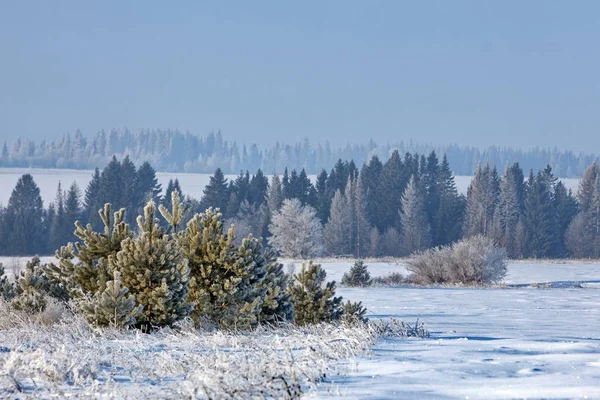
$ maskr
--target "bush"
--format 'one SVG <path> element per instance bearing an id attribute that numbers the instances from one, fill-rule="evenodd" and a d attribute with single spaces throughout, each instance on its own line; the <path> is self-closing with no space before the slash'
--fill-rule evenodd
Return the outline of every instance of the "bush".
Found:
<path id="1" fill-rule="evenodd" d="M 405 277 L 401 273 L 394 272 L 382 277 L 376 277 L 371 280 L 371 285 L 380 286 L 396 286 L 413 283 L 411 276 Z"/>
<path id="2" fill-rule="evenodd" d="M 357 260 L 351 268 L 349 273 L 344 273 L 341 282 L 342 285 L 350 287 L 366 287 L 371 284 L 371 280 L 370 275 L 368 271 L 367 266 L 362 260 Z"/>
<path id="3" fill-rule="evenodd" d="M 482 236 L 474 236 L 451 245 L 437 249 L 432 249 L 419 253 L 407 262 L 407 269 L 413 273 L 415 282 L 423 284 L 458 283 L 476 285 L 489 284 L 501 281 L 506 274 L 505 249 L 496 248 L 492 240 Z"/>

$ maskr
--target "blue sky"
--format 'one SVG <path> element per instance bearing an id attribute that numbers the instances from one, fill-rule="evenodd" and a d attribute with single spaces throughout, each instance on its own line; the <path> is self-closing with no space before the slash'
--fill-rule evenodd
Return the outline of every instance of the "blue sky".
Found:
<path id="1" fill-rule="evenodd" d="M 487 146 L 493 144 L 518 147 L 551 146 L 600 153 L 600 2 L 592 1 L 344 1 L 166 2 L 142 1 L 0 1 L 0 139 L 22 136 L 51 139 L 79 128 L 87 135 L 103 128 L 176 128 L 202 134 L 221 129 L 226 139 L 265 144 L 307 138 L 314 142 L 328 140 L 332 143 L 412 140 Z"/>

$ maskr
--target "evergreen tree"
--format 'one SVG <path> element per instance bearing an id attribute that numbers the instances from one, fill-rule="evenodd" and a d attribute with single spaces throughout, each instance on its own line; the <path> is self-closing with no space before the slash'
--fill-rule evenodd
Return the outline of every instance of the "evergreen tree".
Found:
<path id="1" fill-rule="evenodd" d="M 258 169 L 255 175 L 251 178 L 246 199 L 250 204 L 255 205 L 262 205 L 265 201 L 265 197 L 267 193 L 268 185 L 268 179 L 264 175 L 261 169 Z"/>
<path id="2" fill-rule="evenodd" d="M 567 249 L 565 235 L 566 237 L 567 230 L 572 220 L 574 219 L 578 212 L 578 204 L 570 189 L 568 191 L 562 182 L 557 182 L 555 189 L 555 200 L 557 217 L 557 221 L 559 244 L 556 253 L 558 256 L 563 257 L 567 256 Z"/>
<path id="3" fill-rule="evenodd" d="M 66 221 L 66 229 L 65 236 L 60 244 L 61 245 L 74 241 L 76 238 L 73 233 L 75 222 L 81 219 L 82 213 L 80 200 L 81 194 L 79 187 L 76 182 L 73 182 L 67 191 L 64 206 L 64 217 Z M 58 246 L 53 249 L 58 249 L 60 246 Z"/>
<path id="4" fill-rule="evenodd" d="M 579 184 L 579 189 L 577 194 L 577 198 L 579 202 L 581 211 L 586 212 L 588 209 L 597 186 L 597 181 L 600 174 L 600 168 L 595 161 L 585 170 L 585 172 Z"/>
<path id="5" fill-rule="evenodd" d="M 97 211 L 101 208 L 104 203 L 100 193 L 101 185 L 101 177 L 100 170 L 96 168 L 91 180 L 86 188 L 83 207 L 84 219 L 84 223 L 90 223 L 95 229 L 99 228 L 101 221 L 98 215 Z"/>
<path id="6" fill-rule="evenodd" d="M 381 231 L 391 227 L 400 227 L 399 214 L 401 207 L 401 195 L 404 191 L 409 179 L 404 180 L 404 166 L 400 157 L 398 151 L 394 151 L 389 159 L 383 167 L 381 177 L 381 188 L 380 197 L 377 201 L 379 211 L 378 213 L 378 220 L 376 224 Z"/>
<path id="7" fill-rule="evenodd" d="M 402 203 L 401 214 L 403 248 L 406 254 L 411 254 L 428 248 L 431 244 L 431 234 L 425 211 L 423 196 L 418 189 L 413 176 L 411 178 L 401 198 Z"/>
<path id="8" fill-rule="evenodd" d="M 271 180 L 271 183 L 267 190 L 266 197 L 267 206 L 269 211 L 271 215 L 280 211 L 284 198 L 283 194 L 281 181 L 278 175 L 274 174 Z"/>
<path id="9" fill-rule="evenodd" d="M 122 286 L 121 279 L 121 275 L 118 271 L 114 271 L 112 280 L 106 282 L 106 287 L 103 291 L 96 293 L 92 299 L 83 301 L 81 305 L 84 315 L 88 315 L 91 322 L 97 326 L 108 326 L 114 328 L 120 328 L 135 325 L 138 317 L 144 308 L 136 304 L 135 296 L 129 293 L 129 289 Z"/>
<path id="10" fill-rule="evenodd" d="M 323 286 L 326 278 L 326 274 L 319 264 L 313 264 L 311 260 L 307 265 L 303 265 L 299 274 L 294 275 L 294 282 L 289 290 L 293 305 L 293 310 L 295 322 L 300 326 L 325 322 L 337 321 L 342 315 L 341 303 L 342 297 L 335 297 L 335 281 L 328 282 Z"/>
<path id="11" fill-rule="evenodd" d="M 255 323 L 260 313 L 262 298 L 267 288 L 264 284 L 266 272 L 264 259 L 256 262 L 262 251 L 252 237 L 246 241 L 241 252 L 233 245 L 234 231 L 232 226 L 225 233 L 223 229 L 222 214 L 210 208 L 201 215 L 197 214 L 189 222 L 185 231 L 179 236 L 180 248 L 185 259 L 189 260 L 190 272 L 190 285 L 189 302 L 195 306 L 192 316 L 197 323 L 205 321 L 226 328 L 246 328 Z"/>
<path id="12" fill-rule="evenodd" d="M 433 241 L 433 246 L 442 246 L 450 244 L 458 240 L 461 235 L 463 220 L 465 209 L 464 198 L 458 195 L 454 177 L 450 169 L 446 154 L 444 156 L 438 172 L 437 187 L 439 195 L 439 199 L 438 208 L 435 214 L 433 225 L 435 225 Z"/>
<path id="13" fill-rule="evenodd" d="M 348 198 L 337 189 L 332 201 L 330 216 L 328 221 L 323 230 L 323 234 L 328 252 L 333 255 L 344 255 L 351 254 L 352 215 L 352 209 L 348 202 Z"/>
<path id="14" fill-rule="evenodd" d="M 438 237 L 436 221 L 438 212 L 440 207 L 441 197 L 440 189 L 439 185 L 440 181 L 440 165 L 435 151 L 432 151 L 429 155 L 426 160 L 425 170 L 423 172 L 422 184 L 424 192 L 424 208 L 428 224 L 431 230 L 431 238 L 433 239 Z"/>
<path id="15" fill-rule="evenodd" d="M 120 202 L 110 199 L 117 206 L 125 208 L 130 211 L 126 214 L 126 222 L 131 225 L 135 224 L 135 220 L 139 206 L 142 203 L 144 194 L 138 186 L 138 180 L 136 167 L 127 155 L 121 163 L 119 174 L 121 183 Z"/>
<path id="16" fill-rule="evenodd" d="M 177 190 L 179 198 L 184 198 L 183 193 L 180 186 L 179 180 L 177 178 L 174 180 L 170 179 L 167 186 L 164 196 L 162 200 L 162 205 L 168 210 L 172 209 L 173 205 L 171 202 L 173 192 Z"/>
<path id="17" fill-rule="evenodd" d="M 56 206 L 49 234 L 50 245 L 52 249 L 57 249 L 68 242 L 72 232 L 72 227 L 67 219 L 65 207 L 65 193 L 62 189 L 61 183 L 59 180 L 55 201 Z"/>
<path id="18" fill-rule="evenodd" d="M 127 205 L 123 202 L 122 189 L 123 185 L 121 173 L 121 164 L 114 155 L 111 161 L 102 171 L 100 181 L 100 198 L 103 202 L 112 204 L 117 209 L 123 208 Z"/>
<path id="19" fill-rule="evenodd" d="M 136 205 L 138 210 L 146 203 L 151 200 L 158 204 L 161 200 L 160 195 L 162 191 L 162 188 L 156 176 L 156 172 L 152 166 L 146 161 L 137 169 L 137 182 L 136 186 L 139 192 L 140 203 Z"/>
<path id="20" fill-rule="evenodd" d="M 465 220 L 464 232 L 466 236 L 471 236 L 479 234 L 486 236 L 492 233 L 493 217 L 498 198 L 498 182 L 493 170 L 492 170 L 487 163 L 485 167 L 478 166 L 474 177 L 469 187 L 467 197 L 467 204 Z"/>
<path id="21" fill-rule="evenodd" d="M 525 232 L 527 242 L 526 247 L 526 256 L 541 258 L 550 256 L 556 244 L 553 221 L 554 216 L 550 191 L 546 181 L 542 173 L 538 173 L 528 186 L 526 193 L 524 218 Z"/>
<path id="22" fill-rule="evenodd" d="M 505 171 L 501 186 L 498 204 L 495 210 L 493 232 L 494 240 L 498 246 L 505 248 L 509 257 L 515 257 L 517 253 L 516 244 L 516 231 L 520 216 L 520 208 L 516 182 L 514 180 L 514 175 L 508 167 Z"/>
<path id="23" fill-rule="evenodd" d="M 365 203 L 365 211 L 367 219 L 371 225 L 382 231 L 384 226 L 379 214 L 379 210 L 381 187 L 381 176 L 383 165 L 377 157 L 373 156 L 369 162 L 362 167 L 361 176 L 360 176 L 363 188 Z"/>
<path id="24" fill-rule="evenodd" d="M 211 176 L 209 184 L 205 187 L 201 203 L 202 209 L 214 208 L 218 208 L 223 215 L 227 215 L 227 207 L 230 195 L 226 180 L 221 169 L 217 168 L 213 176 Z"/>
<path id="25" fill-rule="evenodd" d="M 351 268 L 349 273 L 344 273 L 341 282 L 342 285 L 350 287 L 366 287 L 371 284 L 371 280 L 367 265 L 361 260 L 357 260 Z"/>
<path id="26" fill-rule="evenodd" d="M 147 328 L 151 326 L 170 326 L 175 322 L 189 315 L 191 307 L 186 304 L 189 287 L 189 280 L 190 270 L 188 266 L 188 259 L 183 257 L 174 238 L 162 232 L 155 217 L 155 205 L 151 200 L 144 209 L 144 217 L 138 215 L 137 222 L 140 233 L 136 238 L 127 238 L 121 242 L 121 248 L 114 257 L 109 257 L 109 263 L 112 271 L 121 271 L 121 282 L 123 286 L 127 287 L 136 300 L 136 304 L 144 308 L 137 317 L 137 325 Z"/>
<path id="27" fill-rule="evenodd" d="M 5 247 L 4 251 L 6 255 L 20 255 L 35 254 L 40 245 L 47 243 L 47 239 L 42 236 L 44 228 L 44 223 L 43 219 L 44 213 L 43 205 L 39 189 L 30 174 L 24 174 L 18 181 L 12 192 L 9 202 L 4 214 L 2 230 L 2 235 Z"/>
<path id="28" fill-rule="evenodd" d="M 327 171 L 323 169 L 319 175 L 317 176 L 315 188 L 316 192 L 316 206 L 317 214 L 322 224 L 326 224 L 327 220 L 329 219 L 329 215 L 331 204 L 331 199 L 327 185 L 328 176 Z"/>
<path id="29" fill-rule="evenodd" d="M 362 178 L 360 177 L 356 179 L 355 183 L 352 187 L 353 202 L 354 210 L 354 224 L 353 245 L 352 243 L 353 252 L 357 258 L 363 257 L 369 253 L 371 228 L 366 215 L 366 205 L 365 194 L 363 190 Z"/>

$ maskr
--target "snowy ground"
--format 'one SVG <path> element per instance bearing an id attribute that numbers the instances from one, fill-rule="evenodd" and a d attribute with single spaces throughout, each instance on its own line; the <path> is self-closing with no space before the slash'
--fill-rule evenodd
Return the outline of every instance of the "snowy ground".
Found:
<path id="1" fill-rule="evenodd" d="M 580 262 L 516 262 L 509 265 L 505 288 L 418 288 L 414 287 L 354 289 L 338 287 L 338 293 L 346 299 L 363 302 L 371 319 L 394 317 L 409 322 L 424 321 L 431 334 L 431 339 L 388 338 L 377 340 L 368 353 L 352 358 L 352 354 L 361 352 L 356 346 L 347 354 L 337 340 L 319 342 L 318 335 L 307 338 L 323 348 L 322 354 L 335 354 L 334 359 L 324 362 L 322 357 L 305 356 L 298 370 L 306 384 L 315 375 L 313 369 L 317 363 L 322 372 L 328 368 L 326 381 L 305 387 L 307 398 L 411 399 L 444 398 L 600 398 L 600 263 Z M 97 377 L 114 376 L 114 382 L 100 379 L 97 390 L 106 392 L 112 385 L 127 396 L 137 392 L 151 398 L 160 394 L 173 397 L 194 392 L 201 398 L 206 397 L 202 382 L 208 382 L 210 389 L 225 384 L 222 378 L 228 363 L 238 363 L 238 358 L 227 358 L 232 346 L 239 346 L 236 351 L 246 355 L 240 383 L 248 384 L 248 377 L 255 373 L 248 366 L 268 356 L 290 367 L 280 350 L 269 351 L 272 341 L 281 340 L 271 335 L 254 343 L 243 337 L 214 335 L 206 337 L 166 334 L 149 342 L 139 342 L 139 337 L 128 335 L 118 336 L 108 344 L 88 333 L 42 344 L 44 349 L 57 348 L 58 359 L 45 358 L 31 346 L 39 332 L 12 333 L 3 337 L 0 330 L 0 371 L 36 362 L 52 374 L 60 373 L 59 382 L 71 376 L 71 370 L 86 367 L 86 359 L 98 368 L 87 373 L 75 387 Z M 368 262 L 371 276 L 383 276 L 393 272 L 407 273 L 401 262 Z M 340 280 L 343 273 L 349 270 L 351 261 L 322 261 L 329 279 Z M 221 373 L 209 374 L 186 370 L 188 363 L 205 363 L 222 366 Z M 74 363 L 64 353 L 63 343 L 86 343 L 75 354 Z M 290 334 L 285 348 L 306 348 L 297 335 Z M 140 365 L 138 359 L 158 363 L 162 377 Z M 125 351 L 138 357 L 125 362 L 105 361 Z M 3 353 L 3 346 L 12 347 L 20 342 L 20 353 Z M 537 283 L 561 283 L 549 289 L 535 288 Z M 9 259 L 0 259 L 7 266 L 17 264 Z M 295 267 L 298 272 L 301 264 L 296 262 Z M 332 335 L 344 336 L 343 331 Z"/>
<path id="2" fill-rule="evenodd" d="M 0 186 L 6 189 L 0 193 L 0 204 L 7 204 L 12 191 L 18 180 L 22 175 L 28 173 L 32 175 L 35 181 L 40 188 L 42 199 L 46 206 L 55 199 L 58 182 L 62 183 L 63 189 L 67 189 L 73 182 L 77 182 L 83 193 L 92 176 L 93 171 L 81 170 L 55 169 L 4 168 L 0 168 Z M 210 174 L 190 173 L 157 172 L 157 179 L 162 185 L 163 189 L 167 188 L 168 180 L 178 178 L 185 194 L 200 200 L 202 196 L 204 188 L 209 182 Z M 472 178 L 471 176 L 455 176 L 458 192 L 466 194 L 468 186 Z M 567 187 L 576 191 L 579 183 L 579 179 L 561 179 Z M 225 175 L 229 179 L 235 179 L 236 175 Z M 309 176 L 314 181 L 315 176 Z"/>
<path id="3" fill-rule="evenodd" d="M 600 289 L 590 284 L 588 288 L 538 289 L 527 287 L 488 289 L 420 288 L 375 288 L 359 289 L 339 288 L 338 293 L 351 300 L 361 300 L 368 310 L 370 318 L 396 317 L 409 321 L 420 319 L 425 322 L 433 337 L 428 340 L 398 339 L 382 339 L 374 346 L 370 355 L 358 357 L 358 367 L 347 376 L 331 377 L 326 383 L 333 381 L 338 385 L 338 394 L 345 398 L 376 399 L 473 398 L 600 398 Z M 585 263 L 567 264 L 539 263 L 510 263 L 506 282 L 513 285 L 541 282 L 600 281 L 600 264 Z M 350 268 L 350 263 L 323 263 L 330 277 L 337 277 Z M 373 276 L 394 269 L 403 273 L 403 266 L 375 265 L 371 269 Z M 308 396 L 312 398 L 330 398 L 331 392 L 321 391 Z"/>

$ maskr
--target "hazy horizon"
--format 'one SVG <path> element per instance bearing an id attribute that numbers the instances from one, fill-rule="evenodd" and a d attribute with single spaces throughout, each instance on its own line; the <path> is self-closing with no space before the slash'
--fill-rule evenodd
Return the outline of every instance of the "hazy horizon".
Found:
<path id="1" fill-rule="evenodd" d="M 599 145 L 600 67 L 600 27 L 597 23 L 600 2 L 519 2 L 433 1 L 416 3 L 343 1 L 288 3 L 209 3 L 181 2 L 176 5 L 153 2 L 23 2 L 4 3 L 0 17 L 0 50 L 4 56 L 0 69 L 0 140 L 10 141 L 14 136 L 51 140 L 80 128 L 87 138 L 102 129 L 126 127 L 133 131 L 141 128 L 186 130 L 202 136 L 220 129 L 227 140 L 267 146 L 277 140 L 290 144 L 306 137 L 313 143 L 365 143 L 371 138 L 379 143 L 409 142 L 464 145 L 484 148 L 493 145 L 516 148 L 553 147 L 594 154 Z"/>

